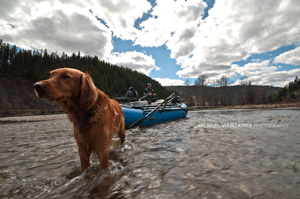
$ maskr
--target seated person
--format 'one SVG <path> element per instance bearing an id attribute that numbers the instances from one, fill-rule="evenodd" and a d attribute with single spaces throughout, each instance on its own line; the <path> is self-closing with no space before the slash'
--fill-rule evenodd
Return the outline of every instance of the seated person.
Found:
<path id="1" fill-rule="evenodd" d="M 149 83 L 147 83 L 147 86 L 145 90 L 144 91 L 144 95 L 148 102 L 148 104 L 151 104 L 152 100 L 156 95 L 155 91 L 154 90 L 153 88 L 152 90 L 152 85 Z"/>
<path id="2" fill-rule="evenodd" d="M 127 98 L 132 98 L 130 99 L 137 97 L 138 93 L 133 87 L 130 87 L 127 92 L 126 95 Z"/>

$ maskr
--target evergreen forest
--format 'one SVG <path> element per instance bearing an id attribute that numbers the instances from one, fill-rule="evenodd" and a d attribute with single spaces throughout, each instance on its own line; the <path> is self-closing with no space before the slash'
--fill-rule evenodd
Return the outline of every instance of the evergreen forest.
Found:
<path id="1" fill-rule="evenodd" d="M 27 79 L 36 81 L 40 80 L 47 79 L 51 70 L 64 67 L 75 68 L 84 72 L 88 72 L 91 76 L 96 86 L 111 97 L 119 97 L 125 95 L 129 87 L 134 87 L 138 92 L 140 97 L 142 95 L 147 83 L 151 83 L 159 98 L 163 98 L 169 95 L 171 93 L 156 81 L 143 74 L 128 68 L 111 64 L 100 59 L 96 56 L 92 57 L 88 55 L 81 56 L 80 52 L 69 55 L 64 53 L 60 56 L 55 53 L 48 53 L 47 49 L 39 50 L 21 50 L 16 47 L 4 42 L 0 39 L 0 74 L 13 77 L 19 77 L 23 79 Z"/>
<path id="2" fill-rule="evenodd" d="M 276 92 L 273 93 L 268 96 L 268 101 L 272 103 L 283 102 L 288 102 L 292 100 L 296 100 L 296 97 L 297 99 L 296 93 L 300 91 L 300 81 L 298 77 L 296 76 L 294 80 L 294 81 L 289 82 L 288 84 L 281 88 Z"/>

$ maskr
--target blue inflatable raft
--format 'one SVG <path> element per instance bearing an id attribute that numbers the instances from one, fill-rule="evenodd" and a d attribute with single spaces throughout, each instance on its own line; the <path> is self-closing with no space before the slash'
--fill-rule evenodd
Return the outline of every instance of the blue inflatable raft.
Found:
<path id="1" fill-rule="evenodd" d="M 142 118 L 144 118 L 149 112 L 153 111 L 154 112 L 150 114 L 139 126 L 147 126 L 162 122 L 173 120 L 186 117 L 188 112 L 186 104 L 182 103 L 175 103 L 167 104 L 158 108 L 154 111 L 153 110 L 156 108 L 156 105 L 148 106 L 146 101 L 139 101 L 135 102 L 132 102 L 128 104 L 121 104 L 121 106 L 123 110 L 125 118 L 125 124 L 127 128 Z"/>

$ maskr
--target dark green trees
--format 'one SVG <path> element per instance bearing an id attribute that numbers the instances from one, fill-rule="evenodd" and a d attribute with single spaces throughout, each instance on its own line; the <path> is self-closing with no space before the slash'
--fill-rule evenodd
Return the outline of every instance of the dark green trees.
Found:
<path id="1" fill-rule="evenodd" d="M 129 87 L 133 87 L 142 95 L 147 83 L 151 83 L 159 98 L 163 98 L 169 95 L 170 93 L 156 81 L 143 74 L 137 72 L 125 67 L 120 67 L 98 59 L 98 57 L 82 56 L 79 51 L 77 54 L 73 53 L 70 57 L 64 52 L 60 57 L 55 53 L 48 54 L 47 49 L 38 51 L 39 50 L 22 50 L 4 43 L 0 39 L 0 74 L 10 75 L 14 77 L 17 76 L 22 78 L 35 80 L 35 81 L 47 78 L 50 71 L 57 68 L 66 67 L 75 68 L 88 73 L 91 75 L 97 87 L 102 90 L 111 97 L 124 96 Z"/>

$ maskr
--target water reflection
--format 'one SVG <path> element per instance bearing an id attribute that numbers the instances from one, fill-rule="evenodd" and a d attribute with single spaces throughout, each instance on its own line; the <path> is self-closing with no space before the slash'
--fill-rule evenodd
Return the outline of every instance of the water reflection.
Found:
<path id="1" fill-rule="evenodd" d="M 53 119 L 46 121 L 8 123 L 0 125 L 1 132 L 0 151 L 0 198 L 7 198 L 173 198 L 296 198 L 300 198 L 300 133 L 299 128 L 300 110 L 208 110 L 206 111 L 192 111 L 186 119 L 169 122 L 147 128 L 138 128 L 127 130 L 127 139 L 124 146 L 120 145 L 117 139 L 113 141 L 110 159 L 112 165 L 106 170 L 100 170 L 98 159 L 93 156 L 92 161 L 93 167 L 86 173 L 81 174 L 77 147 L 72 134 L 72 127 L 66 118 Z M 250 126 L 224 126 L 224 124 L 243 124 L 258 124 Z M 286 124 L 279 127 L 265 126 L 266 124 Z M 214 127 L 207 124 L 214 124 Z"/>

